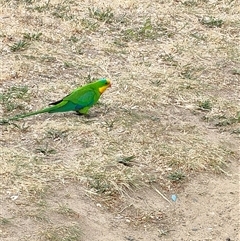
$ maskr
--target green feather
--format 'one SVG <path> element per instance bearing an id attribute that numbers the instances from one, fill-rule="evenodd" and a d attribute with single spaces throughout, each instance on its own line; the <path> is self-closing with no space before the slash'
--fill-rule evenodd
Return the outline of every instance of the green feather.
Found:
<path id="1" fill-rule="evenodd" d="M 99 99 L 101 95 L 107 88 L 111 86 L 110 80 L 106 79 L 101 79 L 97 81 L 78 88 L 76 89 L 71 93 L 62 99 L 56 102 L 49 104 L 53 106 L 51 106 L 34 112 L 26 113 L 28 114 L 17 115 L 6 120 L 1 120 L 1 123 L 5 123 L 8 121 L 12 120 L 16 120 L 34 115 L 40 114 L 43 113 L 54 113 L 59 112 L 76 111 L 82 114 L 87 114 L 89 109 L 95 104 L 96 104 Z"/>

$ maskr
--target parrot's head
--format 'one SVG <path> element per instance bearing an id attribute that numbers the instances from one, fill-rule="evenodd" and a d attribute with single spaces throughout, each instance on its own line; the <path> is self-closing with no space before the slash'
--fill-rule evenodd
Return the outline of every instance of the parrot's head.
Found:
<path id="1" fill-rule="evenodd" d="M 101 79 L 94 83 L 98 84 L 97 85 L 97 87 L 101 95 L 108 87 L 111 87 L 111 83 L 109 79 L 104 78 L 102 79 Z"/>

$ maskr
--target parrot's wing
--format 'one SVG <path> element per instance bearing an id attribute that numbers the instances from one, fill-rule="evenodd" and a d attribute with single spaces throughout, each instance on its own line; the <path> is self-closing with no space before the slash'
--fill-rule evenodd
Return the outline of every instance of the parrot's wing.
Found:
<path id="1" fill-rule="evenodd" d="M 58 101 L 50 103 L 49 105 L 56 105 L 62 102 L 63 101 L 70 101 L 75 104 L 78 105 L 87 106 L 92 105 L 92 101 L 93 103 L 96 96 L 96 93 L 92 90 L 91 89 L 85 90 L 81 88 L 82 89 L 77 89 L 73 91 L 73 92 L 66 96 L 62 99 Z"/>
<path id="2" fill-rule="evenodd" d="M 75 110 L 77 111 L 86 107 L 90 107 L 95 104 L 98 98 L 96 100 L 96 95 L 95 91 L 90 89 L 91 90 L 84 90 L 80 89 L 79 91 L 75 91 L 73 92 L 69 95 L 63 98 L 63 101 L 69 101 L 75 104 Z"/>
<path id="3" fill-rule="evenodd" d="M 64 100 L 62 99 L 61 100 L 54 102 L 48 104 L 50 105 L 56 105 L 62 102 Z"/>

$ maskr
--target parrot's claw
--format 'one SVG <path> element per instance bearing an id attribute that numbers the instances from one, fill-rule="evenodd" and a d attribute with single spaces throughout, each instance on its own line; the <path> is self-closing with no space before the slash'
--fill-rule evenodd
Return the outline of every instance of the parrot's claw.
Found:
<path id="1" fill-rule="evenodd" d="M 77 111 L 75 114 L 79 116 L 83 116 L 87 118 L 90 118 L 90 115 L 88 114 L 84 114 Z"/>

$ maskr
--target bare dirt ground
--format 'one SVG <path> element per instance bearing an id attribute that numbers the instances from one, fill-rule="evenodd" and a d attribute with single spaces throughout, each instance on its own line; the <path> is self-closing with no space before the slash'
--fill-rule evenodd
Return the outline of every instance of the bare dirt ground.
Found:
<path id="1" fill-rule="evenodd" d="M 85 241 L 210 240 L 239 241 L 239 218 L 240 202 L 239 198 L 240 122 L 240 56 L 239 41 L 240 6 L 238 1 L 191 0 L 185 1 L 113 1 L 1 0 L 0 5 L 0 38 L 1 64 L 0 83 L 1 119 L 42 108 L 66 95 L 75 88 L 98 78 L 109 77 L 113 86 L 105 92 L 96 106 L 92 108 L 88 117 L 78 116 L 73 113 L 45 114 L 16 121 L 1 121 L 0 200 L 0 239 L 4 241 L 26 240 L 57 241 Z"/>

